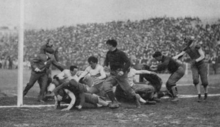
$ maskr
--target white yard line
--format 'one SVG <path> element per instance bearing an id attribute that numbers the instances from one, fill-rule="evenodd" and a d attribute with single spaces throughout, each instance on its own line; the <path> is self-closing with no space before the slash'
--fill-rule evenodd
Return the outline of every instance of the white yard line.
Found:
<path id="1" fill-rule="evenodd" d="M 22 105 L 21 107 L 17 107 L 17 105 L 5 106 L 0 106 L 0 108 L 36 108 L 49 107 L 54 107 L 54 105 L 52 104 L 45 105 L 47 104 L 43 105 Z M 68 105 L 66 104 L 60 104 L 63 105 Z"/>
<path id="2" fill-rule="evenodd" d="M 198 95 L 179 95 L 179 98 L 191 98 L 198 97 Z M 208 94 L 209 98 L 210 97 L 220 96 L 220 94 Z"/>

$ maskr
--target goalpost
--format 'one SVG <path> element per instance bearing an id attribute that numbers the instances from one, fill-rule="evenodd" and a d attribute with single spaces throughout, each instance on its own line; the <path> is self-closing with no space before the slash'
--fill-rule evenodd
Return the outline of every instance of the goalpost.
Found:
<path id="1" fill-rule="evenodd" d="M 23 50 L 24 44 L 24 0 L 20 0 L 20 12 L 19 33 L 18 51 L 18 76 L 17 93 L 17 107 L 21 107 L 23 104 L 23 52 L 24 48 Z"/>

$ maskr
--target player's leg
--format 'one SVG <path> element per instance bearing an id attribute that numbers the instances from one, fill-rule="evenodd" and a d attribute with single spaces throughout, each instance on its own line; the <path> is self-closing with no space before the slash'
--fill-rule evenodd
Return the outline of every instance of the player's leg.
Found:
<path id="1" fill-rule="evenodd" d="M 44 102 L 46 89 L 47 89 L 48 77 L 48 76 L 49 75 L 45 74 L 40 77 L 42 79 L 39 79 L 43 82 L 41 82 L 42 88 L 40 91 L 40 94 L 38 98 L 38 101 L 43 102 Z"/>
<path id="2" fill-rule="evenodd" d="M 24 97 L 33 86 L 38 79 L 40 78 L 41 74 L 36 74 L 35 72 L 31 72 L 31 75 L 29 81 L 26 86 L 23 92 L 23 95 Z"/>
<path id="3" fill-rule="evenodd" d="M 51 76 L 48 76 L 47 88 L 49 87 L 52 82 L 52 80 Z M 47 94 L 49 92 L 48 89 L 46 89 Z"/>
<path id="4" fill-rule="evenodd" d="M 42 78 L 41 77 L 37 80 L 40 90 L 38 94 L 38 98 L 40 96 L 40 92 L 42 88 Z"/>
<path id="5" fill-rule="evenodd" d="M 70 102 L 67 108 L 62 109 L 62 111 L 67 111 L 71 110 L 74 105 L 76 101 L 76 97 L 74 93 L 68 89 L 64 89 L 65 93 L 67 94 L 71 101 Z"/>
<path id="6" fill-rule="evenodd" d="M 202 84 L 202 85 L 204 89 L 204 100 L 206 100 L 208 96 L 208 75 L 207 68 L 207 64 L 203 63 L 199 66 L 199 72 Z"/>
<path id="7" fill-rule="evenodd" d="M 108 106 L 109 104 L 109 102 L 104 100 L 97 95 L 96 94 L 84 93 L 85 95 L 85 102 L 92 104 L 98 107 L 104 106 Z"/>
<path id="8" fill-rule="evenodd" d="M 115 96 L 113 92 L 113 86 L 117 85 L 116 77 L 115 76 L 111 76 L 107 78 L 103 83 L 102 91 L 104 92 L 104 95 L 108 96 L 109 100 L 110 98 L 111 104 L 108 106 L 113 109 L 116 108 L 120 107 L 119 106 L 119 103 L 117 101 Z"/>
<path id="9" fill-rule="evenodd" d="M 141 97 L 140 101 L 143 103 L 148 104 L 154 104 L 157 102 L 153 101 L 154 100 L 154 96 L 155 90 L 153 86 L 152 85 L 144 84 L 135 84 L 133 87 L 136 93 L 140 95 Z"/>
<path id="10" fill-rule="evenodd" d="M 85 103 L 85 98 L 86 100 L 85 95 L 85 93 L 81 92 L 83 93 L 79 93 L 79 105 L 76 106 L 79 110 L 83 108 L 82 107 Z"/>
<path id="11" fill-rule="evenodd" d="M 199 74 L 197 66 L 194 64 L 191 66 L 192 73 L 193 83 L 195 85 L 197 92 L 198 96 L 198 100 L 196 101 L 201 102 L 201 93 L 199 81 Z"/>
<path id="12" fill-rule="evenodd" d="M 122 89 L 120 85 L 117 85 L 115 91 L 115 96 L 119 102 L 120 101 L 130 100 L 130 98 L 128 98 L 128 97 L 125 93 L 123 89 Z"/>
<path id="13" fill-rule="evenodd" d="M 132 89 L 128 81 L 127 74 L 124 74 L 124 76 L 118 76 L 116 79 L 117 82 L 125 92 L 127 95 L 133 98 L 134 96 L 137 108 L 140 108 L 141 106 L 140 102 L 141 98 L 140 95 L 135 93 L 134 89 Z"/>
<path id="14" fill-rule="evenodd" d="M 89 93 L 96 94 L 100 96 L 104 96 L 103 93 L 102 88 L 103 90 L 102 86 L 103 88 L 103 83 L 100 83 L 95 85 L 91 87 L 89 87 L 87 88 Z"/>
<path id="15" fill-rule="evenodd" d="M 55 104 L 55 109 L 59 109 L 60 108 L 61 100 L 62 102 L 62 97 L 58 94 L 54 96 Z"/>
<path id="16" fill-rule="evenodd" d="M 111 101 L 107 101 L 98 96 L 98 107 L 99 105 L 104 106 L 109 106 L 110 102 Z"/>
<path id="17" fill-rule="evenodd" d="M 177 81 L 179 81 L 184 75 L 185 71 L 184 67 L 179 67 L 177 71 L 172 74 L 169 78 L 166 84 L 166 87 L 167 89 L 171 94 L 173 98 L 172 102 L 173 101 L 178 101 L 178 95 L 177 97 L 178 93 L 177 87 L 176 85 Z"/>

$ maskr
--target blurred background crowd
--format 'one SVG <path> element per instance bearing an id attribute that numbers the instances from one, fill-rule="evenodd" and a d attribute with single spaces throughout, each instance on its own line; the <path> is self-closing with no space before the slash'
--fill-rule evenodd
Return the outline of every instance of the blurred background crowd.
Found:
<path id="1" fill-rule="evenodd" d="M 130 57 L 134 57 L 138 59 L 137 63 L 145 63 L 152 59 L 152 54 L 157 50 L 162 51 L 165 55 L 173 56 L 180 52 L 183 48 L 183 39 L 190 36 L 201 42 L 203 49 L 206 53 L 206 58 L 209 63 L 220 63 L 219 50 L 217 44 L 220 39 L 220 22 L 212 24 L 203 24 L 199 18 L 184 17 L 186 18 L 177 18 L 159 17 L 157 18 L 151 18 L 146 20 L 134 21 L 116 21 L 101 23 L 79 24 L 75 26 L 65 26 L 54 29 L 39 29 L 25 30 L 24 47 L 24 59 L 25 65 L 29 66 L 30 65 L 29 61 L 31 58 L 45 42 L 48 38 L 53 39 L 56 47 L 62 47 L 59 53 L 59 58 L 61 63 L 67 66 L 73 64 L 78 66 L 83 69 L 84 69 L 87 63 L 87 58 L 92 55 L 99 57 L 99 62 L 102 64 L 107 51 L 105 44 L 106 40 L 112 38 L 117 40 L 119 44 L 119 48 L 126 52 Z M 1 58 L 0 63 L 2 68 L 12 69 L 17 67 L 17 58 L 18 34 L 12 34 L 8 35 L 0 35 L 0 52 Z M 183 61 L 188 62 L 188 58 L 184 56 Z"/>

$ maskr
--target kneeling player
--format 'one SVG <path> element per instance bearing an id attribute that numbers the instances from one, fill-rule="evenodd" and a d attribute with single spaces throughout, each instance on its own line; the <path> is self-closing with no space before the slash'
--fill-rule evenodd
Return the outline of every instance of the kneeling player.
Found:
<path id="1" fill-rule="evenodd" d="M 141 96 L 140 101 L 144 103 L 151 103 L 155 104 L 155 101 L 150 101 L 153 99 L 155 90 L 153 86 L 149 84 L 144 83 L 136 82 L 135 77 L 135 75 L 144 74 L 149 74 L 156 75 L 156 73 L 148 71 L 149 70 L 137 70 L 133 68 L 130 68 L 130 70 L 128 74 L 128 78 L 130 86 L 131 86 L 133 90 L 134 89 L 135 92 Z M 130 99 L 123 91 L 120 87 L 121 86 L 117 86 L 116 89 L 115 93 L 118 100 L 123 99 Z M 146 99 L 147 101 L 143 100 Z"/>

